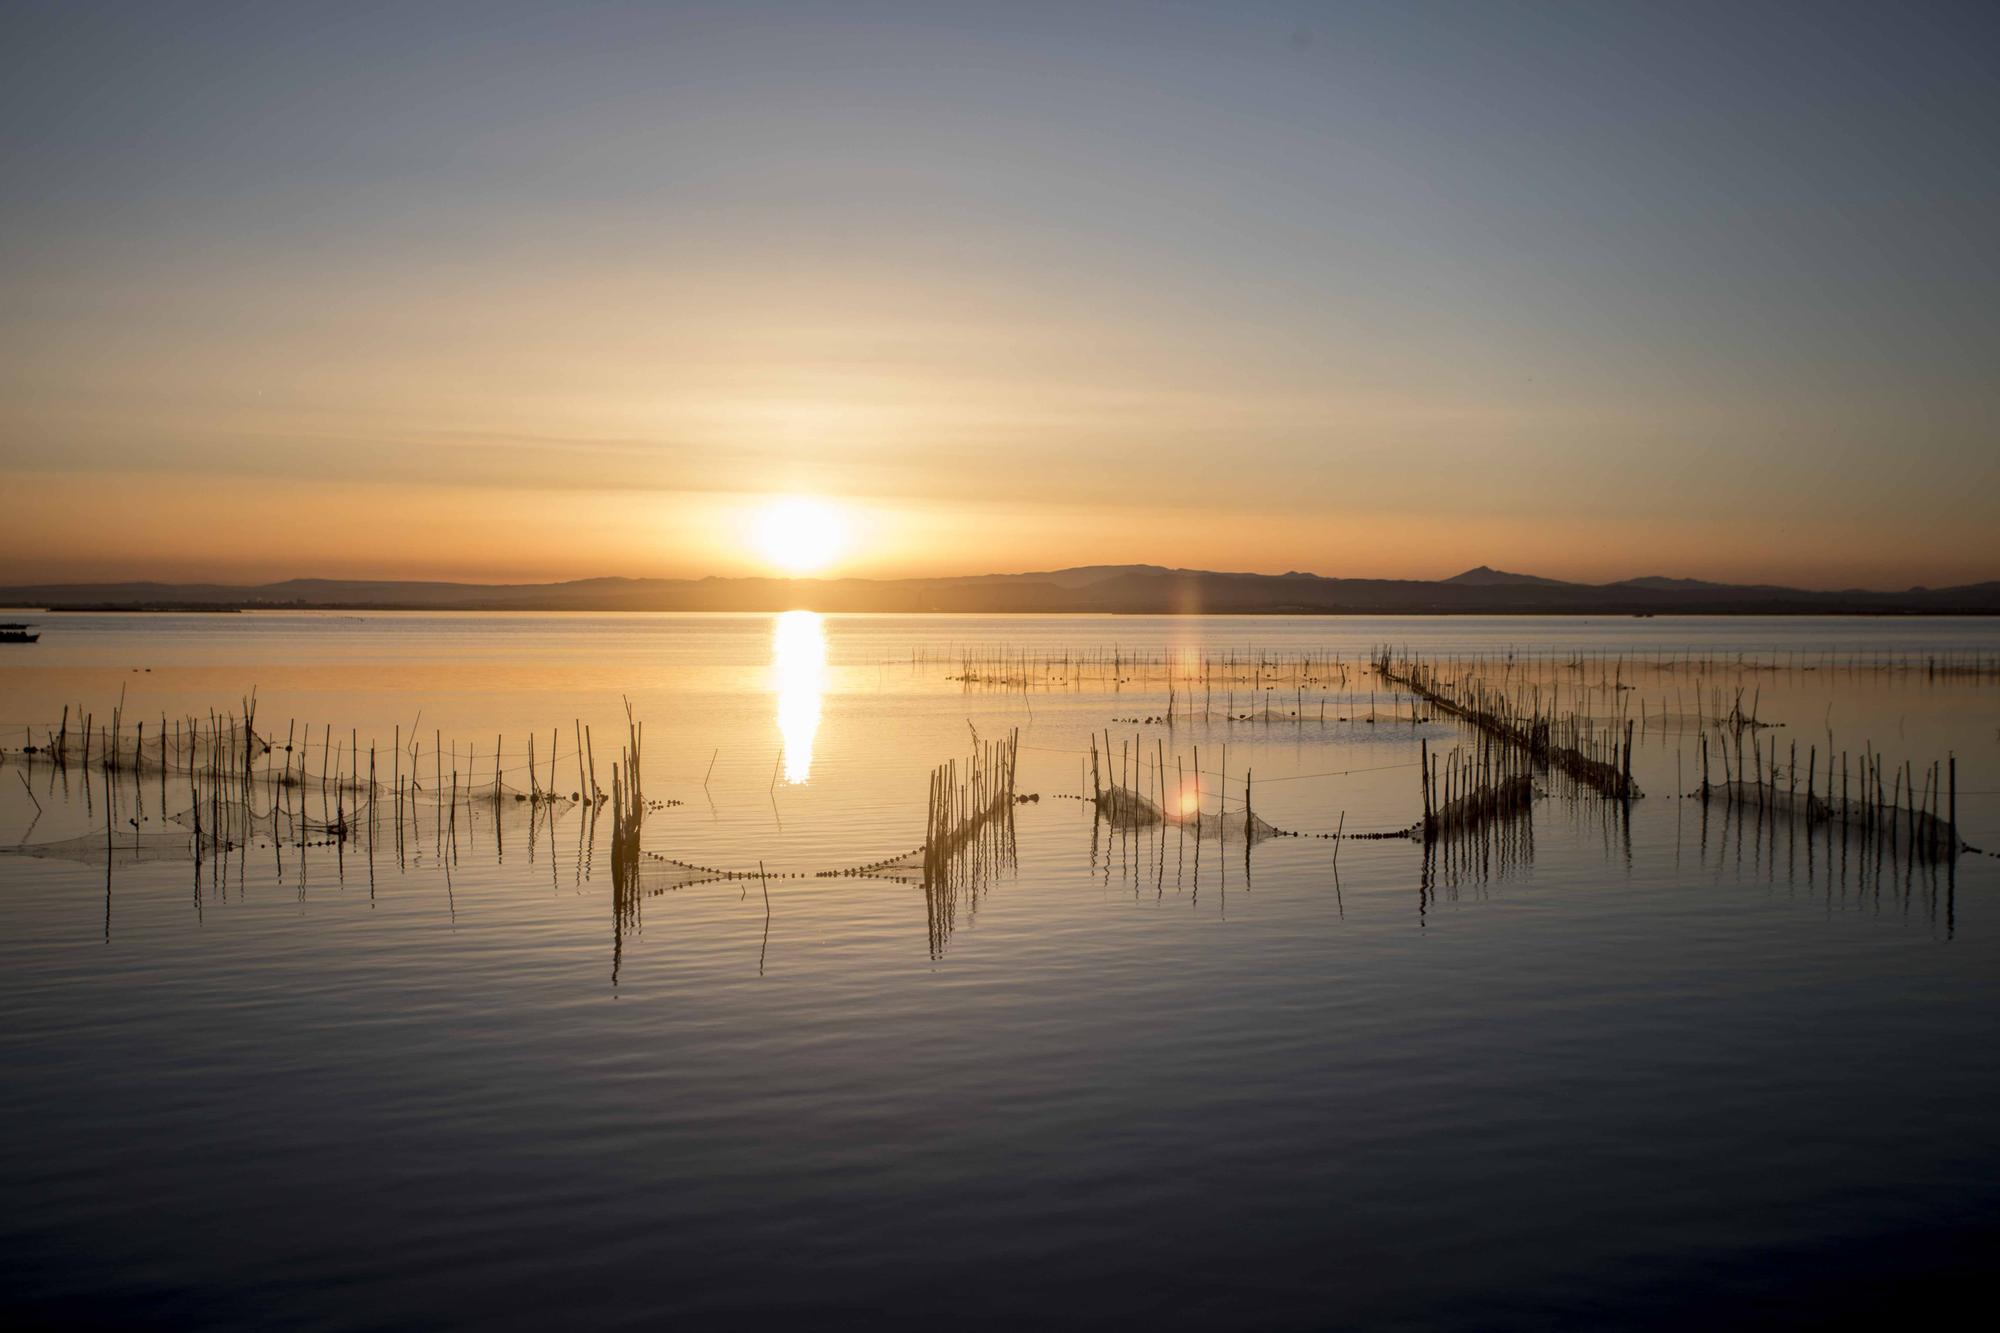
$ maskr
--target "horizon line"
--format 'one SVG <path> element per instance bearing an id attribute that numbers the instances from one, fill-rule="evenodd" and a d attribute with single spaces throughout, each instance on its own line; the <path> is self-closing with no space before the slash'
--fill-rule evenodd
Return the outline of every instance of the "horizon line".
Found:
<path id="1" fill-rule="evenodd" d="M 1067 575 L 1100 571 L 1203 578 L 1294 579 L 1339 583 L 1397 583 L 1483 586 L 1458 580 L 1487 575 L 1493 587 L 1545 586 L 1606 589 L 1650 582 L 1680 586 L 1694 592 L 1701 589 L 1769 590 L 1823 595 L 1932 593 L 1986 587 L 2000 582 L 2000 577 L 1945 584 L 1815 586 L 1766 581 L 1642 574 L 1598 581 L 1558 578 L 1478 564 L 1449 576 L 1324 574 L 1295 568 L 1278 571 L 1204 568 L 1133 561 L 1080 564 L 962 574 L 712 573 L 697 575 L 599 574 L 560 578 L 481 579 L 453 577 L 291 575 L 242 581 L 234 578 L 142 576 L 28 580 L 0 585 L 0 592 L 82 590 L 122 587 L 200 587 L 247 592 L 303 584 L 547 590 L 589 584 L 692 584 L 726 582 L 823 586 L 837 584 L 940 584 Z"/>

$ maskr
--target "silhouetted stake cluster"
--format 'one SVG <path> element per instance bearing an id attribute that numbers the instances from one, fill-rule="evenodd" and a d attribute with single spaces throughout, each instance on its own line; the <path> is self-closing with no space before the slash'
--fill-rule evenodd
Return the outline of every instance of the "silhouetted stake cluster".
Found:
<path id="1" fill-rule="evenodd" d="M 1421 777 L 1424 815 L 1419 829 L 1426 844 L 1473 832 L 1487 824 L 1530 813 L 1535 797 L 1530 756 L 1521 748 L 1482 736 L 1474 753 L 1468 755 L 1456 748 L 1441 759 L 1430 752 L 1427 740 L 1422 747 Z"/>
<path id="2" fill-rule="evenodd" d="M 1004 740 L 977 741 L 963 769 L 955 759 L 937 767 L 931 775 L 924 850 L 927 878 L 932 865 L 943 865 L 962 844 L 972 839 L 986 822 L 1004 811 L 1010 812 L 1014 803 L 1018 732 L 1011 731 Z"/>
<path id="3" fill-rule="evenodd" d="M 1169 689 L 1194 711 L 1193 696 L 1222 689 L 1258 691 L 1343 687 L 1365 674 L 1367 664 L 1327 651 L 1208 650 L 1196 655 L 1182 650 L 1101 645 L 1036 652 L 983 644 L 975 646 L 913 649 L 908 663 L 913 670 L 948 667 L 951 679 L 967 688 L 1016 692 L 1147 687 Z M 2000 680 L 2000 654 L 1978 651 L 1909 653 L 1885 648 L 1788 650 L 1760 654 L 1699 649 L 1643 652 L 1626 647 L 1596 650 L 1521 646 L 1504 649 L 1505 662 L 1546 676 L 1560 671 L 1576 681 L 1607 680 L 1648 672 L 1681 677 L 1739 677 L 1754 673 L 1793 677 L 1811 672 L 1845 676 L 1892 675 L 1937 680 Z M 1186 717 L 1188 712 L 1170 709 L 1168 716 Z"/>
<path id="4" fill-rule="evenodd" d="M 640 836 L 647 808 L 643 788 L 642 768 L 643 724 L 637 722 L 627 700 L 628 735 L 619 760 L 613 766 L 611 804 L 613 816 L 612 841 L 612 872 L 615 893 L 635 887 L 640 858 Z"/>
<path id="5" fill-rule="evenodd" d="M 949 853 L 937 858 L 925 858 L 923 883 L 929 948 L 932 959 L 941 958 L 962 914 L 975 917 L 980 901 L 993 882 L 1013 870 L 1016 858 L 1013 806 L 999 806 L 964 837 L 955 841 Z"/>
<path id="6" fill-rule="evenodd" d="M 1722 771 L 1721 782 L 1712 781 L 1710 741 L 1705 734 L 1700 742 L 1701 783 L 1697 793 L 1703 802 L 1753 810 L 1760 815 L 1793 815 L 1811 825 L 1825 824 L 1856 832 L 1865 841 L 1877 841 L 1925 858 L 1954 858 L 1967 847 L 1958 834 L 1955 754 L 1918 771 L 1908 762 L 1885 773 L 1882 757 L 1869 748 L 1856 758 L 1840 752 L 1837 765 L 1831 753 L 1822 769 L 1816 746 L 1809 747 L 1805 767 L 1799 766 L 1797 742 L 1791 742 L 1787 761 L 1780 762 L 1775 736 L 1767 749 L 1753 739 L 1747 763 L 1740 731 L 1730 746 L 1720 734 L 1713 754 Z"/>
<path id="7" fill-rule="evenodd" d="M 1699 847 L 1701 865 L 1730 866 L 1787 886 L 1791 893 L 1818 897 L 1827 911 L 1848 910 L 1883 915 L 1886 909 L 1908 924 L 1919 909 L 1950 938 L 1955 935 L 1957 857 L 1925 855 L 1903 826 L 1890 832 L 1828 818 L 1810 822 L 1794 813 L 1788 804 L 1760 806 L 1751 800 L 1735 801 L 1716 791 L 1712 802 L 1700 804 Z"/>
<path id="8" fill-rule="evenodd" d="M 1533 819 L 1490 816 L 1454 822 L 1449 830 L 1423 840 L 1419 911 L 1421 920 L 1440 888 L 1455 900 L 1462 885 L 1480 887 L 1507 877 L 1533 863 L 1535 846 Z M 1532 802 L 1532 788 L 1527 789 L 1524 799 Z"/>
<path id="9" fill-rule="evenodd" d="M 84 710 L 68 708 L 39 745 L 31 740 L 14 753 L 26 766 L 48 765 L 51 782 L 66 780 L 72 764 L 102 774 L 111 804 L 132 800 L 124 834 L 109 814 L 102 849 L 114 861 L 170 859 L 178 837 L 181 856 L 200 862 L 262 843 L 281 851 L 331 845 L 339 853 L 365 836 L 372 848 L 377 827 L 390 824 L 399 856 L 419 819 L 418 805 L 432 808 L 441 855 L 455 854 L 461 810 L 486 805 L 555 812 L 579 801 L 593 807 L 609 799 L 596 788 L 583 727 L 577 725 L 576 790 L 566 796 L 557 790 L 560 731 L 552 733 L 545 757 L 533 737 L 528 741 L 525 791 L 510 785 L 502 744 L 496 737 L 488 781 L 477 777 L 483 759 L 476 746 L 447 748 L 437 731 L 429 755 L 421 737 L 405 746 L 400 726 L 386 755 L 372 742 L 364 753 L 355 729 L 340 737 L 325 723 L 318 730 L 289 721 L 282 735 L 258 730 L 255 692 L 236 710 L 133 722 L 121 702 L 102 726 Z M 184 836 L 141 828 L 151 819 L 185 828 Z M 158 807 L 150 817 L 144 809 L 149 789 L 157 789 Z"/>
<path id="10" fill-rule="evenodd" d="M 1621 737 L 1615 728 L 1606 735 L 1589 715 L 1541 708 L 1538 692 L 1525 704 L 1508 691 L 1487 687 L 1477 675 L 1449 678 L 1422 659 L 1410 656 L 1396 657 L 1381 649 L 1374 668 L 1383 679 L 1424 699 L 1435 711 L 1461 720 L 1494 740 L 1516 747 L 1538 766 L 1563 773 L 1576 782 L 1612 799 L 1629 800 L 1642 795 L 1631 777 L 1633 721 L 1625 719 Z"/>
<path id="11" fill-rule="evenodd" d="M 975 737 L 972 752 L 962 768 L 956 759 L 939 766 L 931 774 L 922 867 L 931 954 L 939 958 L 958 920 L 960 904 L 975 911 L 979 895 L 994 876 L 1014 864 L 1013 809 L 1016 802 L 1018 731 L 1012 731 L 1003 739 L 987 741 Z"/>
<path id="12" fill-rule="evenodd" d="M 1191 903 L 1199 902 L 1205 845 L 1214 843 L 1209 862 L 1212 884 L 1220 890 L 1218 902 L 1226 912 L 1229 873 L 1228 858 L 1218 855 L 1225 844 L 1235 843 L 1242 848 L 1242 886 L 1249 888 L 1252 848 L 1270 838 L 1323 837 L 1338 841 L 1344 832 L 1345 814 L 1339 820 L 1342 833 L 1309 835 L 1279 829 L 1255 813 L 1253 770 L 1242 771 L 1241 809 L 1232 808 L 1227 746 L 1221 747 L 1216 771 L 1205 770 L 1198 745 L 1189 758 L 1168 751 L 1163 740 L 1155 736 L 1150 745 L 1137 733 L 1114 749 L 1109 731 L 1092 737 L 1083 775 L 1088 788 L 1074 798 L 1091 807 L 1092 819 L 1090 863 L 1094 873 L 1100 865 L 1108 885 L 1115 860 L 1122 876 L 1131 879 L 1136 896 L 1143 881 L 1151 880 L 1156 897 L 1165 897 L 1167 860 L 1174 860 L 1176 892 L 1185 882 L 1192 885 Z M 1338 849 L 1333 862 L 1337 877 Z"/>
<path id="13" fill-rule="evenodd" d="M 909 664 L 914 671 L 942 664 L 956 668 L 947 678 L 966 690 L 1020 693 L 1091 690 L 1118 693 L 1128 688 L 1166 692 L 1165 711 L 1143 720 L 1169 726 L 1220 719 L 1232 721 L 1329 720 L 1326 709 L 1328 694 L 1345 688 L 1362 667 L 1338 654 L 1312 651 L 1284 653 L 1223 650 L 1200 653 L 1104 647 L 1037 655 L 983 646 L 973 650 L 913 651 Z"/>
<path id="14" fill-rule="evenodd" d="M 1255 814 L 1253 803 L 1253 771 L 1244 770 L 1241 813 L 1229 809 L 1227 746 L 1222 747 L 1219 771 L 1205 774 L 1197 745 L 1189 763 L 1177 752 L 1170 756 L 1159 739 L 1149 748 L 1138 734 L 1121 743 L 1114 757 L 1108 728 L 1102 735 L 1103 748 L 1100 753 L 1097 734 L 1091 735 L 1088 768 L 1091 795 L 1087 798 L 1097 816 L 1115 829 L 1128 830 L 1153 826 L 1170 826 L 1193 832 L 1197 838 L 1243 838 L 1248 842 L 1299 835 L 1282 830 Z M 1209 793 L 1213 793 L 1217 809 L 1210 813 L 1205 807 Z"/>

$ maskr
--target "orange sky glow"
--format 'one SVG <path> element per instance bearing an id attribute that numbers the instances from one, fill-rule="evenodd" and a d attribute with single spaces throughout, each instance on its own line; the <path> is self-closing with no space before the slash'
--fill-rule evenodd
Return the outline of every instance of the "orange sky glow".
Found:
<path id="1" fill-rule="evenodd" d="M 389 32 L 358 17 L 298 44 L 265 15 L 184 32 L 139 10 L 83 47 L 11 67 L 10 201 L 0 219 L 0 567 L 7 582 L 133 579 L 435 578 L 483 581 L 794 572 L 880 577 L 1022 571 L 1102 562 L 1370 577 L 1444 577 L 1476 564 L 1583 581 L 1656 574 L 1819 587 L 1941 585 L 2000 577 L 1994 278 L 1986 202 L 1957 194 L 1957 149 L 1905 106 L 1887 121 L 1842 79 L 1707 84 L 1710 104 L 1663 113 L 1639 78 L 1675 52 L 1591 15 L 1544 15 L 1442 53 L 1403 47 L 1392 16 L 1358 16 L 1342 41 L 1293 41 L 1296 19 L 1253 9 L 1166 13 L 1137 34 L 1051 11 L 1023 29 L 607 15 L 532 43 L 421 22 Z M 814 497 L 840 530 L 822 557 L 774 556 L 767 515 L 781 497 Z M 1808 139 L 1790 137 L 1806 109 L 1828 121 Z M 59 77 L 87 50 L 91 79 Z M 1881 179 L 1854 186 L 1858 153 Z"/>

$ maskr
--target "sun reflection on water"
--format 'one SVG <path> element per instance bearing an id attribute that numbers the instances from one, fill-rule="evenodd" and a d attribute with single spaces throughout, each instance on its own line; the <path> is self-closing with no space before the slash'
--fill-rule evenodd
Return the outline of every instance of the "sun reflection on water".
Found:
<path id="1" fill-rule="evenodd" d="M 801 784 L 809 778 L 815 737 L 820 721 L 826 662 L 826 642 L 822 617 L 811 611 L 795 610 L 778 615 L 773 626 L 773 674 L 777 697 L 777 724 L 783 740 L 783 773 L 786 783 Z"/>

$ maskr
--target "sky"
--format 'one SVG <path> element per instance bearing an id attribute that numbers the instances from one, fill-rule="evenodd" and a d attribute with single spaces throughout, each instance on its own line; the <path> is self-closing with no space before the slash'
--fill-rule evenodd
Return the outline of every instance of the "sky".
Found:
<path id="1" fill-rule="evenodd" d="M 104 4 L 11 0 L 0 23 L 0 580 L 446 578 L 485 581 L 769 572 L 772 528 L 805 511 L 833 534 L 823 572 L 874 577 L 1028 570 L 1113 562 L 1370 577 L 1444 577 L 1475 564 L 1591 581 L 1656 574 L 1829 587 L 1945 585 L 2000 577 L 2000 8 L 1987 5 L 1439 4 Z"/>

